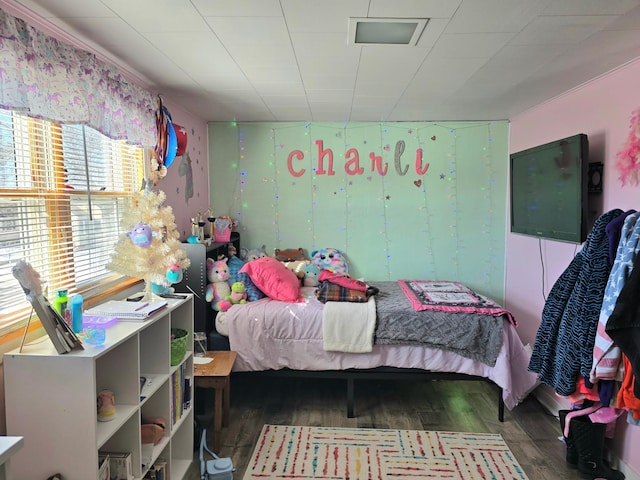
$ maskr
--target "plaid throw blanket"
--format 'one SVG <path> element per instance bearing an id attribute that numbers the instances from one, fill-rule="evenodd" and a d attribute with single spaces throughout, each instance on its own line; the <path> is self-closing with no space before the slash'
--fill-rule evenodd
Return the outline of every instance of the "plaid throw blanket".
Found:
<path id="1" fill-rule="evenodd" d="M 513 325 L 518 326 L 513 314 L 491 300 L 477 293 L 465 286 L 457 282 L 449 281 L 419 280 L 398 280 L 398 284 L 416 311 L 433 310 L 462 313 L 475 313 L 498 316 L 505 315 Z"/>
<path id="2" fill-rule="evenodd" d="M 316 291 L 316 296 L 320 302 L 325 303 L 330 301 L 341 302 L 352 302 L 363 303 L 368 301 L 368 296 L 366 291 L 357 290 L 344 287 L 335 283 L 328 281 L 324 281 L 319 284 L 319 287 Z"/>

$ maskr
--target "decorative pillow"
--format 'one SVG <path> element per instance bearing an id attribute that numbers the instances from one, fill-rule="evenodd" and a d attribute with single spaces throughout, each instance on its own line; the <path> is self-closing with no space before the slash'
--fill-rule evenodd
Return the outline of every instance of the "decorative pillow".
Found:
<path id="1" fill-rule="evenodd" d="M 246 273 L 260 290 L 270 298 L 277 300 L 294 303 L 301 301 L 300 292 L 300 282 L 296 275 L 280 262 L 272 257 L 262 257 L 245 264 L 239 272 Z"/>
<path id="2" fill-rule="evenodd" d="M 247 294 L 247 301 L 255 301 L 264 298 L 265 294 L 257 287 L 246 273 L 239 272 L 246 263 L 246 262 L 236 256 L 232 256 L 228 262 L 228 267 L 230 275 L 229 282 L 230 285 L 236 282 L 243 282 L 245 286 L 245 290 Z"/>

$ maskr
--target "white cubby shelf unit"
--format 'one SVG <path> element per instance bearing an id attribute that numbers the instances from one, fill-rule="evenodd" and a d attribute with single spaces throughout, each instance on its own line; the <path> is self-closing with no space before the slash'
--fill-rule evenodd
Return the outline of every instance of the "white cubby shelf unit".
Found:
<path id="1" fill-rule="evenodd" d="M 171 480 L 183 479 L 193 460 L 193 403 L 176 405 L 174 388 L 176 374 L 193 378 L 192 341 L 187 342 L 187 350 L 180 364 L 171 366 L 171 328 L 185 329 L 193 339 L 194 302 L 191 294 L 185 299 L 167 299 L 168 306 L 144 321 L 119 321 L 106 329 L 106 339 L 103 345 L 93 346 L 83 342 L 84 349 L 58 355 L 49 339 L 37 340 L 23 347 L 22 352 L 15 350 L 4 355 L 4 373 L 7 429 L 8 435 L 24 436 L 24 446 L 12 459 L 11 468 L 15 479 L 43 479 L 60 472 L 65 480 L 89 480 L 98 478 L 99 454 L 105 452 L 131 453 L 133 476 L 141 480 L 155 460 L 167 462 Z M 166 420 L 167 427 L 160 442 L 154 446 L 152 454 L 143 458 L 141 439 L 141 425 L 143 418 L 161 417 Z M 116 415 L 112 421 L 100 422 L 97 417 L 97 393 L 104 389 L 114 391 Z M 148 378 L 146 384 L 140 389 L 141 376 Z M 193 398 L 192 381 L 187 397 Z"/>

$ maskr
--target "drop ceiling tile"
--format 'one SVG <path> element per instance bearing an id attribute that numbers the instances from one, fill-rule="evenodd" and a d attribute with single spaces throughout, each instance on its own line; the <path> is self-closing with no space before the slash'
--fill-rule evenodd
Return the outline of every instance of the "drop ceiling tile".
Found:
<path id="1" fill-rule="evenodd" d="M 250 16 L 254 17 L 273 16 L 279 17 L 282 16 L 282 10 L 278 0 L 192 0 L 193 5 L 203 17 L 215 16 L 220 17 L 234 16 L 241 17 Z"/>
<path id="2" fill-rule="evenodd" d="M 518 32 L 541 12 L 546 2 L 526 0 L 468 0 L 462 2 L 446 29 L 446 33 L 513 33 Z"/>
<path id="3" fill-rule="evenodd" d="M 541 14 L 546 15 L 623 15 L 632 9 L 638 6 L 637 0 L 616 0 L 596 1 L 574 0 L 564 0 L 548 2 Z"/>
<path id="4" fill-rule="evenodd" d="M 269 98 L 288 97 L 293 99 L 302 97 L 304 99 L 305 92 L 303 84 L 300 81 L 286 80 L 285 81 L 275 82 L 263 82 L 261 81 L 252 83 L 253 88 L 264 98 Z"/>
<path id="5" fill-rule="evenodd" d="M 289 32 L 338 32 L 347 34 L 348 26 L 348 18 L 353 17 L 366 17 L 368 12 L 369 0 L 280 0 L 284 12 Z"/>
<path id="6" fill-rule="evenodd" d="M 371 3 L 368 15 L 370 17 L 411 18 L 433 18 L 448 19 L 452 17 L 463 0 L 448 0 L 444 2 L 440 0 L 396 0 L 392 1 L 384 0 L 371 0 Z"/>
<path id="7" fill-rule="evenodd" d="M 600 15 L 596 16 L 542 16 L 537 18 L 528 25 L 510 41 L 510 45 L 535 45 L 568 44 L 578 43 L 613 22 L 617 17 L 610 15 Z"/>
<path id="8" fill-rule="evenodd" d="M 290 46 L 290 40 L 286 25 L 283 18 L 275 17 L 205 17 L 206 21 L 223 44 L 228 48 L 235 46 L 246 46 L 255 47 L 263 45 L 274 46 Z"/>
<path id="9" fill-rule="evenodd" d="M 59 17 L 75 18 L 92 17 L 112 18 L 117 16 L 113 11 L 106 6 L 99 0 L 86 0 L 79 2 L 76 0 L 57 0 L 53 2 L 48 2 L 42 5 L 43 2 L 28 0 L 20 2 L 38 15 L 48 19 Z"/>
<path id="10" fill-rule="evenodd" d="M 102 0 L 105 4 L 133 28 L 141 32 L 169 32 L 202 30 L 206 29 L 206 24 L 189 0 Z"/>
<path id="11" fill-rule="evenodd" d="M 514 35 L 510 33 L 470 33 L 466 34 L 443 34 L 438 40 L 429 53 L 429 58 L 489 58 L 501 50 L 509 41 Z"/>

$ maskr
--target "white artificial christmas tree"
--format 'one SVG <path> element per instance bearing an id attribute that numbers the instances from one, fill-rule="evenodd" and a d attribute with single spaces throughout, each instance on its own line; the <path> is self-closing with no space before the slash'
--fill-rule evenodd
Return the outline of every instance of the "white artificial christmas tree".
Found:
<path id="1" fill-rule="evenodd" d="M 133 277 L 145 280 L 145 300 L 152 299 L 152 284 L 165 288 L 182 280 L 182 272 L 191 264 L 182 246 L 172 210 L 170 206 L 162 206 L 167 196 L 159 189 L 156 193 L 151 189 L 150 182 L 146 182 L 146 187 L 135 194 L 130 205 L 126 208 L 121 221 L 123 232 L 114 247 L 107 269 Z"/>

